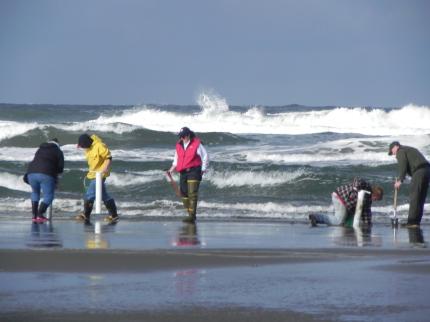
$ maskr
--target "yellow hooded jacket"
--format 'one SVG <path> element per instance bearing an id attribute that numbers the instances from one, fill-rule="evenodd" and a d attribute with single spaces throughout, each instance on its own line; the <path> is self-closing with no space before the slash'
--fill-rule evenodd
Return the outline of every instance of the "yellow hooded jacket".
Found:
<path id="1" fill-rule="evenodd" d="M 85 156 L 87 160 L 89 168 L 89 172 L 88 172 L 86 177 L 89 179 L 95 179 L 96 175 L 96 172 L 100 171 L 104 168 L 104 164 L 107 160 L 112 158 L 110 151 L 108 148 L 97 135 L 93 134 L 90 138 L 93 140 L 92 144 L 89 148 L 85 150 Z M 105 178 L 110 175 L 110 171 L 106 172 L 108 173 L 104 173 L 103 177 Z"/>

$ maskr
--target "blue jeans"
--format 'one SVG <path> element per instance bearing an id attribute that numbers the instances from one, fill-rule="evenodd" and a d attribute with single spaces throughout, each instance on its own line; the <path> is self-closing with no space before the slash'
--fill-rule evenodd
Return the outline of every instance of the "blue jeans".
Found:
<path id="1" fill-rule="evenodd" d="M 87 186 L 85 194 L 85 200 L 91 201 L 95 201 L 96 187 L 96 180 L 94 179 L 86 179 L 88 183 Z M 102 198 L 103 202 L 109 201 L 109 200 L 113 198 L 107 193 L 107 191 L 105 183 L 105 179 L 103 179 L 102 182 Z"/>
<path id="2" fill-rule="evenodd" d="M 333 192 L 332 195 L 332 202 L 334 210 L 335 211 L 331 214 L 317 214 L 317 223 L 320 223 L 330 225 L 343 225 L 347 216 L 347 210 L 343 203 L 339 200 L 339 198 L 335 192 Z"/>
<path id="3" fill-rule="evenodd" d="M 39 202 L 40 198 L 41 192 L 43 193 L 43 202 L 49 206 L 52 202 L 54 198 L 55 184 L 55 178 L 49 175 L 41 173 L 29 173 L 28 176 L 28 180 L 31 187 L 32 188 L 31 199 L 34 202 Z"/>

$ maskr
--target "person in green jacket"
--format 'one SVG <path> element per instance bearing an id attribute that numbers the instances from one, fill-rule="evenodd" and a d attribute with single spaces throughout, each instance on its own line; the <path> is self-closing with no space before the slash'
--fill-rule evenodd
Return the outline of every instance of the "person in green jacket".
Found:
<path id="1" fill-rule="evenodd" d="M 399 189 L 407 174 L 412 178 L 411 181 L 410 192 L 409 211 L 406 227 L 419 227 L 423 214 L 425 201 L 427 194 L 430 178 L 430 164 L 422 154 L 415 148 L 402 145 L 397 141 L 393 141 L 389 146 L 389 155 L 395 155 L 398 163 L 398 178 L 394 185 L 395 189 Z"/>

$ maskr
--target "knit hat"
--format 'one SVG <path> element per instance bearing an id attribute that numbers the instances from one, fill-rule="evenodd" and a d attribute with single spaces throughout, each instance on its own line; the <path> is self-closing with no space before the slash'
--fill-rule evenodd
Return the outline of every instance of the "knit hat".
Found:
<path id="1" fill-rule="evenodd" d="M 89 135 L 87 134 L 83 134 L 79 137 L 78 142 L 78 146 L 86 149 L 91 147 L 93 141 Z"/>

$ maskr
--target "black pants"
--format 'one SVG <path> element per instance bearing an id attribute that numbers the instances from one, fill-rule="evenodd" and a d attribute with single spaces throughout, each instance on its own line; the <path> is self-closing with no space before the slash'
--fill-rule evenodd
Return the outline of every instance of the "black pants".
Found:
<path id="1" fill-rule="evenodd" d="M 409 213 L 408 218 L 408 224 L 420 224 L 423 215 L 425 200 L 427 195 L 430 177 L 430 168 L 426 167 L 415 171 L 412 177 L 410 189 Z"/>
<path id="2" fill-rule="evenodd" d="M 182 198 L 183 204 L 188 213 L 191 217 L 195 218 L 196 214 L 197 207 L 198 193 L 199 185 L 202 178 L 202 174 L 201 167 L 195 167 L 180 172 L 180 189 L 182 194 Z"/>

